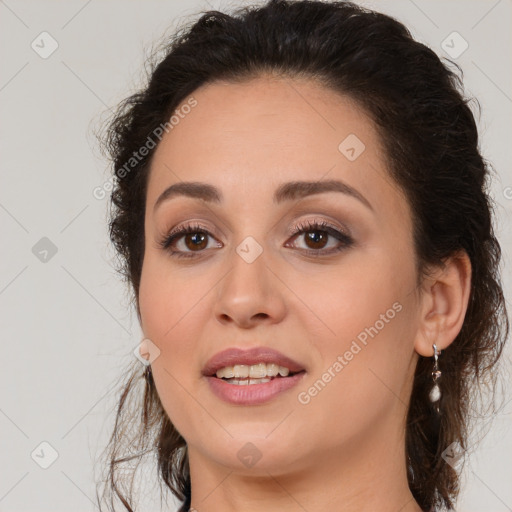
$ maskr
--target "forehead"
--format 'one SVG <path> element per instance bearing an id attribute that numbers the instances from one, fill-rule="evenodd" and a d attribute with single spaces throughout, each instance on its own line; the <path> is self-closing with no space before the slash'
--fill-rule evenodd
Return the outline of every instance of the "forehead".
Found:
<path id="1" fill-rule="evenodd" d="M 171 184 L 181 181 L 198 181 L 215 184 L 226 189 L 228 197 L 230 188 L 241 200 L 245 197 L 256 197 L 260 192 L 269 198 L 279 183 L 296 180 L 342 179 L 350 185 L 363 189 L 379 203 L 388 191 L 384 187 L 396 189 L 386 170 L 379 136 L 372 121 L 354 101 L 311 80 L 269 77 L 265 76 L 239 83 L 215 82 L 199 88 L 191 95 L 195 101 L 195 106 L 176 118 L 180 119 L 162 139 L 152 159 L 148 188 L 148 205 L 155 202 L 159 192 Z"/>
<path id="2" fill-rule="evenodd" d="M 274 158 L 279 154 L 298 153 L 302 156 L 310 154 L 316 150 L 338 157 L 338 144 L 351 132 L 371 146 L 379 142 L 373 124 L 352 100 L 312 81 L 269 77 L 261 77 L 239 83 L 217 82 L 201 87 L 192 94 L 198 104 L 186 114 L 175 118 L 178 122 L 164 138 L 156 153 L 174 153 L 173 158 L 179 160 L 191 145 L 198 151 L 186 155 L 187 163 L 191 165 L 199 151 L 211 151 L 210 158 L 220 155 L 224 157 L 244 155 L 263 158 L 267 155 Z M 261 152 L 262 147 L 266 149 L 265 153 Z M 303 146 L 305 140 L 310 144 Z M 173 151 L 168 147 L 173 144 Z"/>

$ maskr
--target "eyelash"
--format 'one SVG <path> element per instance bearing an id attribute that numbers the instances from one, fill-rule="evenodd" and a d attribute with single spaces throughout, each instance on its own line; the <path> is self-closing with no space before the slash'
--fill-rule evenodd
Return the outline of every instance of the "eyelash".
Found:
<path id="1" fill-rule="evenodd" d="M 353 245 L 354 241 L 350 236 L 324 221 L 308 221 L 298 224 L 290 236 L 293 238 L 300 234 L 315 231 L 319 231 L 324 232 L 340 241 L 341 245 L 333 249 L 327 250 L 302 249 L 302 252 L 315 257 L 322 256 L 327 256 L 341 251 Z M 187 252 L 170 250 L 170 248 L 173 243 L 188 234 L 196 234 L 200 233 L 208 236 L 212 236 L 206 229 L 197 224 L 193 224 L 180 227 L 172 231 L 159 241 L 159 246 L 170 253 L 172 257 L 185 258 L 192 258 L 196 256 L 196 251 Z M 197 253 L 204 252 L 202 251 L 197 251 Z"/>

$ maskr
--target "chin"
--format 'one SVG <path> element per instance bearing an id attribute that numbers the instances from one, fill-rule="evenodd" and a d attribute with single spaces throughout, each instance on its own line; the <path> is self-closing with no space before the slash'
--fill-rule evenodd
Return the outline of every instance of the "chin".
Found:
<path id="1" fill-rule="evenodd" d="M 284 474 L 297 469 L 301 459 L 306 461 L 306 454 L 301 455 L 297 451 L 297 446 L 290 444 L 289 439 L 284 439 L 277 436 L 273 439 L 267 439 L 256 436 L 251 436 L 246 433 L 244 436 L 235 436 L 223 444 L 216 444 L 212 452 L 212 439 L 206 440 L 205 447 L 211 459 L 237 473 L 253 476 L 264 476 Z"/>

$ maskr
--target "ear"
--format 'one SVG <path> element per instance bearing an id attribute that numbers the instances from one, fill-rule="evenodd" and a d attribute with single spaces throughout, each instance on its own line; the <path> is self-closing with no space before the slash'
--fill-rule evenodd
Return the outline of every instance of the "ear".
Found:
<path id="1" fill-rule="evenodd" d="M 471 283 L 471 263 L 466 251 L 461 250 L 445 260 L 444 265 L 434 268 L 424 280 L 421 287 L 421 302 L 419 326 L 414 345 L 416 351 L 421 355 L 427 357 L 433 356 L 434 352 L 432 344 L 436 344 L 438 350 L 443 350 L 451 344 L 461 330 L 468 305 Z"/>

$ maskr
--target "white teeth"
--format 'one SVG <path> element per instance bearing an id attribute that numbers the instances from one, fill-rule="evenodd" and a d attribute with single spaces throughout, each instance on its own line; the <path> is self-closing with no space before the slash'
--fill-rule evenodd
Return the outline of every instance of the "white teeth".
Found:
<path id="1" fill-rule="evenodd" d="M 239 379 L 234 378 L 230 379 L 226 379 L 226 380 L 229 384 L 242 385 L 249 385 L 265 383 L 269 382 L 272 380 L 270 378 L 252 379 Z"/>
<path id="2" fill-rule="evenodd" d="M 288 368 L 280 366 L 279 369 L 279 374 L 284 377 L 288 376 L 289 374 L 290 373 Z"/>
<path id="3" fill-rule="evenodd" d="M 231 378 L 235 377 L 234 368 L 232 367 L 226 367 L 222 369 L 218 371 L 217 370 L 216 376 L 220 378 L 219 373 L 223 374 L 220 376 L 226 378 Z"/>
<path id="4" fill-rule="evenodd" d="M 275 377 L 279 374 L 280 376 L 285 377 L 289 375 L 290 371 L 288 368 L 272 363 L 260 363 L 253 365 L 237 365 L 225 367 L 217 370 L 216 374 L 217 378 L 233 379 L 233 380 L 250 378 L 255 379 L 263 379 L 267 377 Z"/>
<path id="5" fill-rule="evenodd" d="M 235 378 L 245 378 L 249 377 L 249 375 L 250 367 L 246 365 L 235 365 L 233 368 Z"/>
<path id="6" fill-rule="evenodd" d="M 267 375 L 270 377 L 275 377 L 279 372 L 279 365 L 274 363 L 268 363 L 267 366 Z"/>
<path id="7" fill-rule="evenodd" d="M 260 363 L 255 365 L 251 365 L 249 371 L 249 376 L 252 378 L 261 378 L 266 377 L 267 373 L 266 363 Z"/>
<path id="8" fill-rule="evenodd" d="M 277 375 L 279 372 L 279 365 L 278 365 L 274 363 L 271 363 L 266 365 L 267 367 L 267 374 L 270 378 L 271 375 L 272 377 Z"/>

